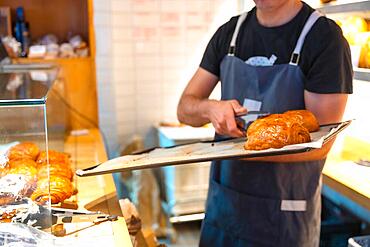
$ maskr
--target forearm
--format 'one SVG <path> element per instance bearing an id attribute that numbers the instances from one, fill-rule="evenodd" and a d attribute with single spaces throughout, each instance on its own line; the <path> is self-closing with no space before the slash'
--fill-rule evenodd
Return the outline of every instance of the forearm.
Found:
<path id="1" fill-rule="evenodd" d="M 212 100 L 206 99 L 202 99 L 195 97 L 197 96 L 189 95 L 183 95 L 179 103 L 177 111 L 177 115 L 180 122 L 190 125 L 190 126 L 199 127 L 210 122 L 210 121 L 207 115 L 207 110 L 209 107 L 209 105 Z"/>

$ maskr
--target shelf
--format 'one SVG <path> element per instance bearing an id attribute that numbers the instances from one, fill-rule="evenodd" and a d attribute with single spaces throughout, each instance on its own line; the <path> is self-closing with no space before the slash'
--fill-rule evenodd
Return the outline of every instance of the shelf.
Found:
<path id="1" fill-rule="evenodd" d="M 370 82 L 370 69 L 360 68 L 356 68 L 352 69 L 354 70 L 354 79 L 359 80 L 367 81 Z"/>
<path id="2" fill-rule="evenodd" d="M 319 5 L 316 9 L 326 14 L 341 14 L 345 13 L 362 12 L 370 12 L 370 0 L 354 1 L 347 1 L 342 0 L 344 1 L 339 1 L 339 3 L 336 1 L 327 4 Z"/>
<path id="3" fill-rule="evenodd" d="M 70 62 L 75 62 L 82 61 L 80 62 L 86 61 L 90 61 L 91 59 L 90 55 L 89 57 L 84 57 L 66 58 L 55 58 L 51 59 L 35 58 L 15 58 L 13 61 L 16 63 L 41 63 L 43 62 L 47 63 Z"/>

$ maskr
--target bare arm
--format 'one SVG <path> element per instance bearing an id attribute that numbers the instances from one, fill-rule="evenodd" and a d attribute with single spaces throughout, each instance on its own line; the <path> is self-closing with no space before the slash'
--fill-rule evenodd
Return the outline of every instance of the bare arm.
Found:
<path id="1" fill-rule="evenodd" d="M 236 100 L 222 101 L 212 100 L 208 99 L 209 96 L 218 82 L 218 77 L 207 71 L 199 67 L 198 69 L 188 84 L 184 91 L 178 104 L 177 115 L 180 122 L 193 126 L 198 127 L 210 122 L 213 124 L 217 133 L 223 135 L 227 135 L 235 137 L 243 136 L 244 134 L 237 126 L 235 119 L 236 114 L 246 113 L 246 109 L 241 106 Z"/>
<path id="2" fill-rule="evenodd" d="M 347 94 L 318 94 L 305 91 L 304 93 L 306 109 L 314 113 L 318 120 L 320 125 L 324 124 L 340 122 L 342 118 L 345 108 L 348 96 Z M 322 148 L 313 150 L 305 153 L 285 155 L 279 155 L 267 157 L 255 158 L 249 160 L 265 161 L 280 162 L 297 162 L 304 161 L 319 160 L 325 158 L 330 149 L 334 142 L 334 139 L 324 145 Z"/>

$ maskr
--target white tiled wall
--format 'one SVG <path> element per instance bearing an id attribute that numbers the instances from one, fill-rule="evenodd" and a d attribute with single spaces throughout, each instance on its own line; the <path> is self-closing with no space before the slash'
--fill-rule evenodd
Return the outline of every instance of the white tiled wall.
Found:
<path id="1" fill-rule="evenodd" d="M 206 45 L 211 36 L 219 26 L 237 13 L 241 2 L 237 0 L 94 0 L 94 21 L 96 37 L 96 60 L 99 114 L 100 125 L 109 141 L 110 156 L 114 156 L 136 135 L 142 136 L 148 146 L 154 144 L 156 140 L 152 126 L 161 121 L 176 121 L 176 106 L 182 91 L 190 78 L 198 66 Z"/>

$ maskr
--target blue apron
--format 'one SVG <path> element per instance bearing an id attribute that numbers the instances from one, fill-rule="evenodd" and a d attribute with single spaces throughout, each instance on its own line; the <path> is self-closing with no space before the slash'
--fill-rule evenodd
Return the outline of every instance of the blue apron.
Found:
<path id="1" fill-rule="evenodd" d="M 321 186 L 321 172 L 325 161 L 290 163 L 260 162 L 236 160 L 213 161 L 211 172 L 205 218 L 203 222 L 201 233 L 200 246 L 259 246 L 279 246 L 290 247 L 319 246 L 321 202 L 320 198 Z M 305 109 L 304 96 L 304 86 L 306 78 L 298 65 L 299 57 L 306 35 L 320 16 L 319 12 L 314 12 L 307 20 L 298 40 L 289 64 L 283 64 L 268 66 L 253 66 L 246 63 L 234 55 L 236 37 L 247 13 L 240 16 L 230 45 L 230 53 L 226 55 L 221 63 L 220 77 L 222 92 L 222 100 L 237 99 L 241 105 L 246 99 L 261 103 L 258 110 L 273 113 L 281 113 L 288 110 L 297 109 Z"/>

